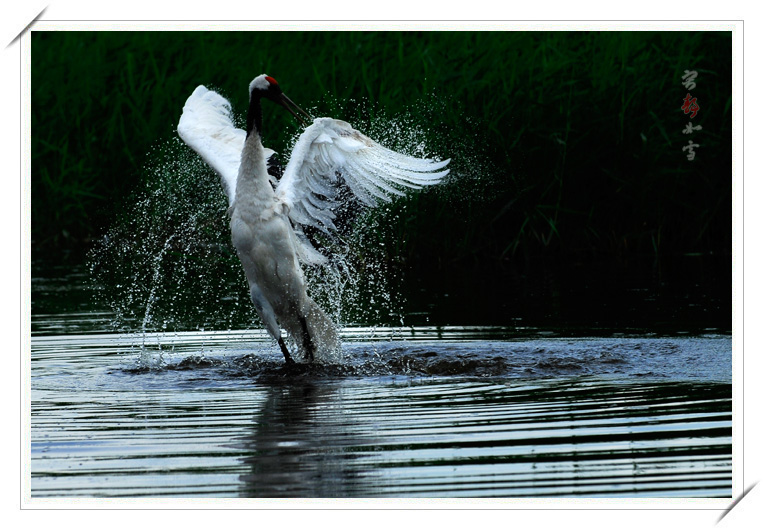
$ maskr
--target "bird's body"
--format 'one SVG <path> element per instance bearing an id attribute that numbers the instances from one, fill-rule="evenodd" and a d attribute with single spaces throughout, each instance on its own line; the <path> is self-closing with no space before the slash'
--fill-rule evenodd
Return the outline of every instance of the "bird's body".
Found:
<path id="1" fill-rule="evenodd" d="M 258 134 L 252 134 L 246 140 L 237 181 L 234 201 L 231 211 L 231 224 L 232 241 L 247 277 L 253 302 L 268 331 L 275 339 L 281 340 L 281 326 L 293 337 L 301 337 L 295 343 L 305 357 L 312 359 L 317 353 L 325 359 L 338 348 L 337 332 L 331 321 L 307 294 L 304 276 L 297 255 L 297 241 L 283 201 L 278 200 L 268 178 L 265 152 Z"/>
<path id="2" fill-rule="evenodd" d="M 385 149 L 340 120 L 319 117 L 300 135 L 280 181 L 276 182 L 268 173 L 268 159 L 274 152 L 262 146 L 262 111 L 259 100 L 264 97 L 282 105 L 301 121 L 290 105 L 305 114 L 285 96 L 273 78 L 261 74 L 250 85 L 250 106 L 248 111 L 246 132 L 235 128 L 230 117 L 230 104 L 221 96 L 200 85 L 186 102 L 177 130 L 181 138 L 194 149 L 221 175 L 223 187 L 229 198 L 232 241 L 247 277 L 253 302 L 269 333 L 277 340 L 288 363 L 292 362 L 281 333 L 285 329 L 305 359 L 332 359 L 339 348 L 338 332 L 331 320 L 308 295 L 301 264 L 325 263 L 326 258 L 315 249 L 303 234 L 302 227 L 307 225 L 330 234 L 334 229 L 334 211 L 339 204 L 341 186 L 347 186 L 357 200 L 368 206 L 375 206 L 380 199 L 390 201 L 390 195 L 404 195 L 400 188 L 419 188 L 439 182 L 449 171 L 441 169 L 448 163 L 410 157 Z"/>

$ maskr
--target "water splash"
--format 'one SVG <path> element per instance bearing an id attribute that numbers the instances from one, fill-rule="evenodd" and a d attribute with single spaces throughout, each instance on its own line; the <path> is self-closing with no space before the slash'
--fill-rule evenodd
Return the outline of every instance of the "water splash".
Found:
<path id="1" fill-rule="evenodd" d="M 142 184 L 126 202 L 113 225 L 92 252 L 89 261 L 92 280 L 100 286 L 99 296 L 116 314 L 111 328 L 116 331 L 141 334 L 140 366 L 162 366 L 165 351 L 148 344 L 145 338 L 148 333 L 170 333 L 188 330 L 222 330 L 260 328 L 261 324 L 250 301 L 245 278 L 230 241 L 226 203 L 217 175 L 176 137 L 156 146 L 149 155 Z M 393 203 L 368 212 L 349 212 L 347 226 L 336 241 L 327 241 L 325 251 L 331 258 L 327 265 L 304 268 L 310 294 L 340 327 L 352 324 L 396 325 L 403 323 L 404 298 L 398 289 L 405 271 L 405 263 L 397 258 L 398 248 L 388 242 L 405 207 Z M 377 117 L 369 129 L 369 135 L 381 138 L 390 147 L 415 156 L 430 156 L 423 138 L 423 129 L 404 118 L 396 120 Z"/>
<path id="2" fill-rule="evenodd" d="M 227 222 L 224 209 L 225 200 L 215 175 L 198 160 L 191 156 L 179 141 L 172 139 L 154 149 L 144 170 L 142 185 L 125 203 L 113 225 L 95 247 L 89 257 L 90 278 L 100 287 L 98 294 L 102 302 L 111 307 L 116 316 L 110 326 L 114 331 L 141 334 L 139 349 L 142 364 L 161 365 L 163 353 L 154 351 L 145 338 L 147 333 L 199 329 L 212 322 L 225 326 L 239 310 L 240 300 L 234 282 L 240 274 L 236 268 L 237 262 L 223 235 Z"/>

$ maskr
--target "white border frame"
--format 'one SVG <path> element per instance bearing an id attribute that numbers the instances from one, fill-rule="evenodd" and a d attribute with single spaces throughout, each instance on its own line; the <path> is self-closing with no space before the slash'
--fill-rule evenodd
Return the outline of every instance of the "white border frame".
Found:
<path id="1" fill-rule="evenodd" d="M 206 30 L 210 31 L 369 30 L 456 30 L 465 31 L 593 30 L 633 31 L 646 30 L 702 30 L 733 31 L 733 167 L 732 175 L 733 195 L 733 475 L 733 498 L 741 494 L 753 477 L 744 482 L 743 468 L 744 434 L 742 430 L 744 380 L 742 342 L 743 334 L 743 155 L 741 142 L 743 121 L 743 25 L 741 21 L 719 22 L 672 22 L 654 21 L 632 22 L 560 22 L 526 21 L 506 23 L 486 21 L 463 22 L 373 21 L 306 21 L 242 21 L 186 22 L 150 21 L 134 22 L 104 21 L 39 21 L 32 29 L 38 31 L 80 30 L 119 31 L 131 30 L 170 31 Z M 30 439 L 31 382 L 30 377 L 30 307 L 28 298 L 21 305 L 23 387 L 22 392 L 22 426 L 27 429 L 22 434 L 22 459 L 24 476 L 21 504 L 22 509 L 111 509 L 115 508 L 186 509 L 320 509 L 475 510 L 571 510 L 723 510 L 729 506 L 730 499 L 446 499 L 352 499 L 321 500 L 185 499 L 119 499 L 32 499 L 30 495 L 31 448 Z M 28 31 L 20 37 L 21 63 L 22 177 L 21 215 L 22 287 L 30 285 L 30 178 L 31 102 L 30 98 L 31 38 Z"/>

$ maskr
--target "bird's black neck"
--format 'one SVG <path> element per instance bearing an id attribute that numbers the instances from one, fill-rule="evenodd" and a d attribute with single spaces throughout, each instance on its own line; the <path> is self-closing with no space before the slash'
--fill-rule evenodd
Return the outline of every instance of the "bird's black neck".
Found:
<path id="1" fill-rule="evenodd" d="M 247 138 L 252 132 L 256 132 L 260 136 L 262 132 L 262 116 L 261 97 L 256 94 L 252 94 L 247 115 Z"/>

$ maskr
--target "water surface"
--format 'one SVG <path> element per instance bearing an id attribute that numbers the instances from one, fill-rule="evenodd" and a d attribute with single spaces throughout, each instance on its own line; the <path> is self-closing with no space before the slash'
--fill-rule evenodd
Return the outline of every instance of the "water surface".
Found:
<path id="1" fill-rule="evenodd" d="M 72 289 L 82 278 L 76 272 L 33 279 L 31 375 L 31 494 L 35 497 L 731 497 L 731 335 L 723 332 L 661 333 L 640 330 L 587 334 L 522 326 L 477 326 L 345 327 L 343 364 L 285 369 L 277 346 L 260 329 L 112 334 L 107 326 L 113 315 L 94 304 L 85 289 Z M 56 297 L 67 300 L 63 310 Z"/>

